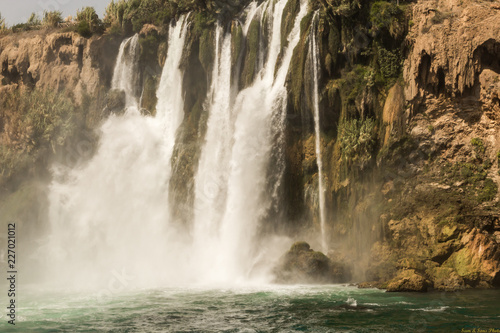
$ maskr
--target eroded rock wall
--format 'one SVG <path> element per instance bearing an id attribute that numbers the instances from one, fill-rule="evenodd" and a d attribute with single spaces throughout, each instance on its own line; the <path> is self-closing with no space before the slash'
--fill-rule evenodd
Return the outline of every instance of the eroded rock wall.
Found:
<path id="1" fill-rule="evenodd" d="M 77 104 L 81 104 L 84 94 L 94 95 L 101 86 L 109 87 L 113 71 L 119 40 L 110 36 L 88 39 L 73 32 L 47 31 L 36 31 L 9 35 L 0 39 L 0 62 L 1 66 L 0 77 L 2 84 L 2 89 L 11 89 L 12 85 L 24 86 L 31 89 L 38 88 L 45 90 L 66 91 L 74 96 Z"/>
<path id="2" fill-rule="evenodd" d="M 411 46 L 404 67 L 407 127 L 403 138 L 391 137 L 378 159 L 379 165 L 384 169 L 381 193 L 384 197 L 380 219 L 384 238 L 372 247 L 372 258 L 366 275 L 369 280 L 389 281 L 390 290 L 408 290 L 408 281 L 416 281 L 414 291 L 429 287 L 445 290 L 498 286 L 500 275 L 498 264 L 500 257 L 499 183 L 500 117 L 498 101 L 500 74 L 499 62 L 500 12 L 497 5 L 488 1 L 452 1 L 419 1 L 413 8 L 412 20 L 413 25 L 407 38 Z"/>

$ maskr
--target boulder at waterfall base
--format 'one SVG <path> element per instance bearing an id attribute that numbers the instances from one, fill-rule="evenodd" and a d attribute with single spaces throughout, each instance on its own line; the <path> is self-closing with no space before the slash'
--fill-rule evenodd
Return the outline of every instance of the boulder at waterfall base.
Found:
<path id="1" fill-rule="evenodd" d="M 307 242 L 295 242 L 290 249 L 280 260 L 274 271 L 275 275 L 275 282 L 287 284 L 300 283 L 341 283 L 346 282 L 350 279 L 351 275 L 349 268 L 343 263 L 333 261 L 322 253 L 312 250 Z"/>

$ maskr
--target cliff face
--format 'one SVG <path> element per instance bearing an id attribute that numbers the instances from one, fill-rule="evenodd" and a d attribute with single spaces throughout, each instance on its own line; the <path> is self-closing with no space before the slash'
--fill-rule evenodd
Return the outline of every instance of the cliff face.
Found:
<path id="1" fill-rule="evenodd" d="M 94 95 L 101 86 L 109 87 L 112 75 L 114 63 L 116 56 L 116 50 L 119 40 L 108 37 L 86 39 L 73 32 L 59 32 L 38 31 L 9 35 L 0 39 L 0 62 L 1 66 L 0 77 L 2 84 L 2 90 L 8 90 L 18 86 L 24 86 L 31 89 L 36 88 L 47 90 L 61 91 L 65 90 L 73 94 L 76 104 L 81 104 L 84 94 Z"/>
<path id="2" fill-rule="evenodd" d="M 381 191 L 385 198 L 381 218 L 385 240 L 372 247 L 373 260 L 367 278 L 387 280 L 398 270 L 398 276 L 389 284 L 390 289 L 399 290 L 409 278 L 404 275 L 423 276 L 420 284 L 428 284 L 438 289 L 498 286 L 500 277 L 500 233 L 498 185 L 499 181 L 500 131 L 499 125 L 500 62 L 500 12 L 497 5 L 487 2 L 459 1 L 421 1 L 413 7 L 413 25 L 408 37 L 411 47 L 404 67 L 405 91 L 408 107 L 408 128 L 403 139 L 390 142 L 378 161 L 386 171 L 385 182 Z"/>
<path id="3" fill-rule="evenodd" d="M 346 6 L 330 0 L 310 3 L 308 13 L 301 23 L 300 41 L 294 52 L 287 80 L 288 99 L 283 153 L 285 166 L 281 188 L 281 203 L 272 203 L 266 218 L 266 226 L 299 240 L 319 231 L 318 171 L 315 148 L 310 44 L 311 34 L 316 34 L 319 52 L 321 144 L 326 201 L 327 231 L 331 257 L 345 257 L 355 268 L 354 279 L 373 281 L 370 285 L 387 286 L 392 290 L 454 289 L 498 286 L 500 282 L 500 210 L 498 188 L 500 179 L 500 9 L 489 1 L 420 1 L 400 7 L 391 2 L 351 2 Z M 109 35 L 87 39 L 74 33 L 57 31 L 38 31 L 0 37 L 1 125 L 3 207 L 12 206 L 9 218 L 41 220 L 43 199 L 29 217 L 11 202 L 36 200 L 26 195 L 34 180 L 50 178 L 47 169 L 50 162 L 76 150 L 82 142 L 92 147 L 97 143 L 93 131 L 113 107 L 114 95 L 109 89 L 115 60 L 122 37 Z M 185 119 L 178 132 L 172 163 L 172 177 L 170 182 L 172 214 L 187 227 L 193 213 L 194 179 L 206 129 L 206 101 L 214 59 L 215 18 L 209 18 L 201 11 L 189 16 L 190 24 L 181 66 L 184 74 Z M 238 68 L 234 59 L 232 79 L 243 90 L 255 77 L 259 55 L 267 52 L 259 38 L 268 32 L 258 19 L 250 24 L 247 38 L 242 38 L 242 27 L 233 11 L 223 13 L 226 31 L 232 35 L 232 58 L 241 61 Z M 141 34 L 141 78 L 138 89 L 142 92 L 142 107 L 153 113 L 161 65 L 165 61 L 167 27 L 146 25 Z M 301 1 L 289 0 L 283 17 L 295 17 Z M 46 100 L 59 107 L 33 110 L 32 105 L 47 105 Z M 282 34 L 285 41 L 292 26 L 285 19 Z"/>
<path id="4" fill-rule="evenodd" d="M 500 12 L 497 5 L 487 1 L 420 1 L 401 10 L 382 1 L 348 8 L 337 7 L 327 2 L 322 3 L 318 32 L 323 90 L 321 95 L 322 145 L 325 173 L 329 238 L 333 257 L 342 253 L 353 263 L 356 279 L 365 279 L 395 291 L 438 289 L 454 289 L 498 286 L 500 277 L 499 160 L 499 67 Z M 304 216 L 312 228 L 318 228 L 318 174 L 315 161 L 310 90 L 311 75 L 307 63 L 307 31 L 303 31 L 303 43 L 297 47 L 289 82 L 289 115 L 286 183 L 287 217 L 302 229 Z M 397 66 L 404 57 L 403 67 Z"/>
<path id="5" fill-rule="evenodd" d="M 406 98 L 414 103 L 419 99 L 423 99 L 427 96 L 444 94 L 451 97 L 465 97 L 472 96 L 489 106 L 496 95 L 492 96 L 490 90 L 498 80 L 496 78 L 500 71 L 498 59 L 498 54 L 500 47 L 498 40 L 500 25 L 500 11 L 497 5 L 487 2 L 463 2 L 447 1 L 436 3 L 432 1 L 421 1 L 413 9 L 413 19 L 414 25 L 409 37 L 412 44 L 412 49 L 405 64 Z"/>

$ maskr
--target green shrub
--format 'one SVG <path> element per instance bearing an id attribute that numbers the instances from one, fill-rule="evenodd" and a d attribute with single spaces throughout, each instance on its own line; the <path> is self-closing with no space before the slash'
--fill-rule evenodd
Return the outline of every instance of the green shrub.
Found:
<path id="1" fill-rule="evenodd" d="M 346 159 L 355 163 L 362 167 L 371 159 L 374 149 L 376 141 L 375 124 L 375 120 L 370 118 L 363 120 L 357 119 L 349 120 L 342 122 L 339 127 L 339 141 L 342 152 L 342 156 Z"/>
<path id="2" fill-rule="evenodd" d="M 391 37 L 396 38 L 401 38 L 406 30 L 405 23 L 404 11 L 399 6 L 392 2 L 382 1 L 377 1 L 372 4 L 370 11 L 370 21 L 372 25 L 372 29 L 378 31 L 382 30 L 383 31 L 388 32 Z"/>
<path id="3" fill-rule="evenodd" d="M 24 98 L 22 106 L 24 109 L 27 126 L 32 126 L 34 133 L 33 138 L 35 143 L 39 145 L 49 145 L 55 153 L 56 146 L 62 146 L 66 140 L 75 130 L 75 125 L 73 121 L 73 104 L 71 100 L 61 94 L 53 92 L 44 92 L 36 90 Z"/>
<path id="4" fill-rule="evenodd" d="M 492 179 L 488 178 L 484 181 L 483 187 L 478 191 L 478 201 L 481 202 L 485 202 L 490 201 L 494 199 L 498 192 L 498 186 Z"/>
<path id="5" fill-rule="evenodd" d="M 164 0 L 121 0 L 116 2 L 112 1 L 107 7 L 105 13 L 104 22 L 115 34 L 119 29 L 123 31 L 128 25 L 133 31 L 137 32 L 140 31 L 143 25 L 146 24 L 162 25 L 167 23 L 173 18 L 173 8 L 177 8 L 182 6 L 183 2 L 175 2 Z M 193 2 L 188 2 L 191 7 Z"/>
<path id="6" fill-rule="evenodd" d="M 135 32 L 140 31 L 144 24 L 148 24 L 161 25 L 169 22 L 172 16 L 170 8 L 170 3 L 166 2 L 166 4 L 159 0 L 142 0 L 134 15 L 131 16 L 132 25 Z"/>
<path id="7" fill-rule="evenodd" d="M 346 98 L 342 98 L 348 103 L 353 103 L 358 95 L 360 94 L 367 83 L 365 78 L 367 77 L 367 73 L 370 72 L 370 68 L 358 65 L 353 70 L 342 75 L 342 79 L 338 80 L 338 85 L 342 93 Z"/>
<path id="8" fill-rule="evenodd" d="M 121 35 L 123 32 L 121 26 L 114 24 L 115 25 L 111 25 L 106 31 L 108 34 L 115 35 Z"/>
<path id="9" fill-rule="evenodd" d="M 1 97 L 0 108 L 9 114 L 9 125 L 13 138 L 18 138 L 15 146 L 0 142 L 0 183 L 7 181 L 16 174 L 20 174 L 31 168 L 48 163 L 50 156 L 55 154 L 81 132 L 84 123 L 82 114 L 79 108 L 75 108 L 72 99 L 56 92 L 35 90 L 33 91 L 15 92 Z"/>
<path id="10" fill-rule="evenodd" d="M 44 26 L 51 27 L 56 27 L 63 21 L 62 16 L 62 12 L 60 11 L 44 11 L 43 15 L 43 19 L 42 21 Z"/>
<path id="11" fill-rule="evenodd" d="M 82 21 L 80 22 L 79 22 L 76 29 L 77 33 L 81 35 L 82 37 L 89 38 L 92 36 L 92 31 L 89 25 L 86 21 Z"/>
<path id="12" fill-rule="evenodd" d="M 378 62 L 380 69 L 380 71 L 385 80 L 392 78 L 398 78 L 402 70 L 404 60 L 403 59 L 399 50 L 395 50 L 393 51 L 387 50 L 381 46 L 378 46 Z"/>
<path id="13" fill-rule="evenodd" d="M 32 13 L 30 17 L 26 23 L 22 23 L 12 26 L 11 30 L 15 33 L 24 31 L 35 30 L 40 28 L 41 26 L 41 21 L 39 17 L 34 13 Z"/>
<path id="14" fill-rule="evenodd" d="M 476 137 L 471 139 L 471 145 L 473 146 L 474 150 L 478 156 L 482 156 L 485 153 L 486 149 L 483 142 L 480 138 L 476 138 Z"/>
<path id="15" fill-rule="evenodd" d="M 26 23 L 32 26 L 37 26 L 41 25 L 41 21 L 37 14 L 33 12 L 30 16 L 30 17 Z"/>
<path id="16" fill-rule="evenodd" d="M 121 27 L 126 7 L 126 2 L 122 0 L 123 1 L 116 2 L 116 3 L 112 0 L 106 8 L 105 11 L 104 23 L 107 24 L 112 27 L 113 26 L 117 26 Z"/>
<path id="17" fill-rule="evenodd" d="M 79 34 L 85 37 L 90 37 L 94 33 L 103 33 L 103 26 L 102 22 L 99 18 L 94 8 L 92 7 L 84 7 L 81 11 L 77 11 L 77 15 L 76 20 L 78 24 L 77 30 Z"/>
<path id="18" fill-rule="evenodd" d="M 27 31 L 31 30 L 31 28 L 28 24 L 24 23 L 19 23 L 21 24 L 16 24 L 11 27 L 12 32 L 16 33 L 20 32 Z"/>

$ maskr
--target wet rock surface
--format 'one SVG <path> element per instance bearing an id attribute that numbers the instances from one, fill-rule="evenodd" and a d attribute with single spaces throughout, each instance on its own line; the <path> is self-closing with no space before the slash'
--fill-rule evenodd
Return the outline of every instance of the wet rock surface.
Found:
<path id="1" fill-rule="evenodd" d="M 332 260 L 322 253 L 312 250 L 307 242 L 295 242 L 288 252 L 283 256 L 274 271 L 276 277 L 274 282 L 287 284 L 292 283 L 341 283 L 349 281 L 351 274 L 349 269 L 345 263 Z"/>

